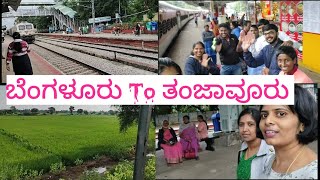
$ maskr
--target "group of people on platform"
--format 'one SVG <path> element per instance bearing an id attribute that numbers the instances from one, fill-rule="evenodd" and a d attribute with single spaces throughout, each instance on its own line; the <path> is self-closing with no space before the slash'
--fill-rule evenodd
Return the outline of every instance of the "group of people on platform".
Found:
<path id="1" fill-rule="evenodd" d="M 215 20 L 211 26 L 212 31 L 211 32 L 209 25 L 205 25 L 202 34 L 202 41 L 195 42 L 192 47 L 190 55 L 186 58 L 183 75 L 243 75 L 293 75 L 294 77 L 295 83 L 314 83 L 304 72 L 299 69 L 298 62 L 298 51 L 300 44 L 289 37 L 285 32 L 279 31 L 277 25 L 271 23 L 265 19 L 260 19 L 256 25 L 254 25 L 249 21 L 245 20 L 241 21 L 241 26 L 239 26 L 237 21 L 218 24 Z"/>
<path id="2" fill-rule="evenodd" d="M 183 123 L 179 127 L 178 136 L 179 134 L 179 141 L 173 128 L 169 126 L 169 120 L 164 120 L 162 124 L 162 128 L 158 131 L 158 146 L 157 150 L 163 149 L 165 158 L 168 165 L 173 164 L 181 163 L 183 160 L 183 158 L 188 159 L 194 159 L 199 160 L 199 156 L 198 154 L 199 150 L 202 150 L 200 146 L 200 142 L 204 141 L 206 144 L 206 150 L 210 151 L 214 151 L 213 142 L 214 144 L 213 138 L 209 138 L 208 133 L 209 127 L 202 114 L 197 116 L 198 123 L 197 127 L 193 122 L 190 121 L 190 117 L 186 114 L 183 118 Z M 211 119 L 213 122 L 214 127 L 214 131 L 221 131 L 220 122 L 220 115 L 217 109 L 215 109 L 212 114 Z"/>
<path id="3" fill-rule="evenodd" d="M 239 115 L 237 122 L 242 143 L 238 154 L 237 169 L 237 179 L 318 179 L 318 159 L 317 154 L 307 145 L 318 139 L 318 113 L 317 104 L 314 97 L 310 94 L 308 90 L 298 85 L 295 85 L 294 98 L 294 105 L 263 105 L 258 108 L 253 108 L 247 107 Z M 206 141 L 207 145 L 207 150 L 215 150 L 209 149 L 212 144 L 207 135 L 207 125 L 202 115 L 198 115 L 198 128 L 191 122 L 188 115 L 183 117 L 183 122 L 180 126 L 178 133 L 181 141 L 178 141 L 176 133 L 169 125 L 169 121 L 164 119 L 162 129 L 159 130 L 158 139 L 159 141 L 158 146 L 164 150 L 164 155 L 167 165 L 181 163 L 185 157 L 193 151 L 195 159 L 199 160 L 199 141 Z"/>

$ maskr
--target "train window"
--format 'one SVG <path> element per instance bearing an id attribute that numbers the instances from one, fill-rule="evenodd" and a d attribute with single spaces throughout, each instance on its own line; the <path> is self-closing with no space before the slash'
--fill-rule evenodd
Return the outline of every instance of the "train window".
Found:
<path id="1" fill-rule="evenodd" d="M 26 29 L 32 29 L 32 25 L 26 25 Z"/>
<path id="2" fill-rule="evenodd" d="M 18 28 L 20 30 L 25 30 L 25 26 L 23 25 L 19 25 Z"/>

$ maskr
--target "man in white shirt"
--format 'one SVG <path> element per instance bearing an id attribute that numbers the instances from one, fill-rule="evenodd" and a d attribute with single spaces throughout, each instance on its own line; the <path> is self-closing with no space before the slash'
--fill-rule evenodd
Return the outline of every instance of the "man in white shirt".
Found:
<path id="1" fill-rule="evenodd" d="M 262 28 L 266 25 L 269 24 L 269 21 L 265 19 L 260 19 L 257 24 L 257 26 L 259 30 L 260 37 L 257 39 L 256 46 L 256 51 L 258 51 L 258 52 L 264 48 L 262 47 L 264 47 L 269 44 L 266 40 L 265 37 L 262 32 Z M 286 33 L 282 31 L 278 31 L 278 38 L 284 42 L 283 45 L 289 46 L 293 46 L 294 48 L 299 49 L 301 45 L 300 43 L 296 42 L 296 41 L 291 39 Z"/>

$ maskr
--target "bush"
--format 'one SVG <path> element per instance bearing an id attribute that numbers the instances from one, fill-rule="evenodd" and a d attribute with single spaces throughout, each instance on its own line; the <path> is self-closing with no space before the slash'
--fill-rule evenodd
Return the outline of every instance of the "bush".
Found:
<path id="1" fill-rule="evenodd" d="M 112 170 L 111 171 L 106 173 L 106 179 L 113 180 L 124 179 L 129 180 L 133 179 L 133 171 L 134 167 L 133 162 L 129 162 L 128 160 L 124 160 L 124 161 L 120 163 Z"/>
<path id="2" fill-rule="evenodd" d="M 76 159 L 74 163 L 74 164 L 78 166 L 79 165 L 83 164 L 83 160 L 81 159 Z"/>
<path id="3" fill-rule="evenodd" d="M 102 180 L 104 179 L 98 172 L 94 171 L 90 171 L 86 170 L 88 171 L 83 172 L 83 174 L 80 178 L 80 180 Z"/>
<path id="4" fill-rule="evenodd" d="M 156 157 L 154 156 L 150 158 L 147 162 L 145 169 L 145 180 L 152 180 L 156 179 Z"/>
<path id="5" fill-rule="evenodd" d="M 63 164 L 62 162 L 58 162 L 60 163 L 55 163 L 51 165 L 50 166 L 50 172 L 55 173 L 60 173 L 58 172 L 62 171 L 66 170 L 66 168 Z"/>
<path id="6" fill-rule="evenodd" d="M 22 165 L 18 166 L 6 166 L 0 167 L 0 179 L 20 179 L 31 180 L 35 179 L 43 174 L 43 171 L 31 170 L 25 170 Z"/>
<path id="7" fill-rule="evenodd" d="M 129 162 L 128 160 L 124 160 L 124 161 L 120 163 L 112 170 L 107 172 L 106 175 L 106 179 L 111 180 L 115 180 L 124 179 L 129 180 L 133 179 L 134 167 L 134 162 Z M 145 180 L 154 180 L 156 176 L 155 175 L 156 172 L 155 167 L 155 156 L 152 157 L 147 160 L 147 161 L 145 169 L 145 175 L 144 173 Z"/>

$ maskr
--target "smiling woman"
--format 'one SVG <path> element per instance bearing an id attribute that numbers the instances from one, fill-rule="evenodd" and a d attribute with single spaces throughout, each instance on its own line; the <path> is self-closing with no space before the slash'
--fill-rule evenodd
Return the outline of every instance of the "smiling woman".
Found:
<path id="1" fill-rule="evenodd" d="M 317 105 L 311 94 L 305 89 L 295 84 L 295 101 L 294 105 L 287 106 L 283 105 L 267 105 L 261 106 L 261 120 L 259 125 L 263 135 L 267 143 L 274 146 L 275 154 L 268 155 L 268 159 L 264 166 L 263 176 L 259 178 L 270 179 L 284 179 L 282 178 L 291 179 L 317 179 L 318 175 L 318 165 L 317 154 L 306 145 L 317 139 L 318 135 L 317 127 L 318 121 L 318 114 Z"/>
<path id="2" fill-rule="evenodd" d="M 192 48 L 191 55 L 187 58 L 185 66 L 185 75 L 209 75 L 209 73 L 213 75 L 221 74 L 219 72 L 219 69 L 214 64 L 211 58 L 210 59 L 206 53 L 205 55 L 205 48 L 204 44 L 200 41 L 195 43 L 194 43 Z"/>

